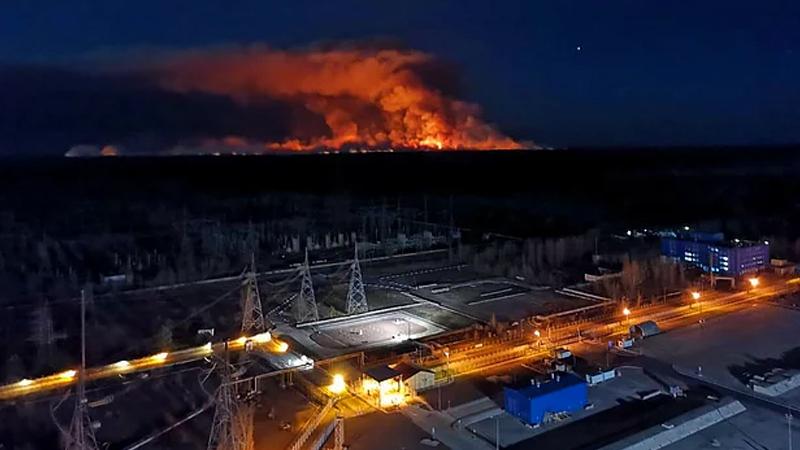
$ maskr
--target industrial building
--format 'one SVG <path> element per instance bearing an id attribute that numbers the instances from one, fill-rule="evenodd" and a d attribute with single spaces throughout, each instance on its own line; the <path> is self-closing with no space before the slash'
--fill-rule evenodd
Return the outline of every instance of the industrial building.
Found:
<path id="1" fill-rule="evenodd" d="M 537 425 L 548 422 L 552 416 L 562 413 L 572 413 L 582 410 L 587 403 L 587 385 L 585 381 L 572 374 L 563 373 L 558 375 L 554 374 L 552 379 L 542 382 L 532 380 L 530 384 L 520 388 L 504 387 L 504 407 L 508 413 L 531 425 Z"/>
<path id="2" fill-rule="evenodd" d="M 725 239 L 721 233 L 686 232 L 662 237 L 661 242 L 662 255 L 699 268 L 705 272 L 728 277 L 737 277 L 767 269 L 770 263 L 768 242 L 757 242 L 735 239 L 731 241 Z"/>
<path id="3" fill-rule="evenodd" d="M 385 365 L 369 368 L 364 372 L 362 380 L 362 390 L 365 395 L 374 399 L 377 405 L 384 407 L 398 406 L 406 402 L 406 397 L 413 397 L 419 392 L 433 387 L 435 381 L 434 372 L 406 362 L 402 362 L 391 366 Z"/>

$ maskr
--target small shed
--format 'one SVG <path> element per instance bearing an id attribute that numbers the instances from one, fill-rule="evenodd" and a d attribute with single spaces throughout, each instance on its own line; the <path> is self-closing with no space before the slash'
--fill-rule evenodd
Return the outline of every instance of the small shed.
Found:
<path id="1" fill-rule="evenodd" d="M 404 402 L 406 392 L 405 385 L 402 381 L 402 373 L 386 365 L 382 365 L 367 369 L 364 373 L 362 381 L 362 388 L 364 393 L 369 396 L 374 398 L 379 407 L 396 406 Z"/>
<path id="2" fill-rule="evenodd" d="M 405 362 L 401 362 L 394 366 L 393 369 L 401 374 L 402 380 L 410 392 L 414 393 L 423 391 L 434 387 L 435 375 L 433 371 Z"/>
<path id="3" fill-rule="evenodd" d="M 537 425 L 548 421 L 549 416 L 561 413 L 572 413 L 582 410 L 588 401 L 587 383 L 573 374 L 556 374 L 553 379 L 542 382 L 532 380 L 530 384 L 520 388 L 504 387 L 504 409 L 510 414 L 531 425 Z"/>
<path id="4" fill-rule="evenodd" d="M 631 336 L 636 337 L 643 338 L 653 336 L 659 334 L 661 331 L 656 322 L 651 320 L 631 326 L 629 331 Z"/>
<path id="5" fill-rule="evenodd" d="M 401 373 L 394 369 L 386 365 L 382 365 L 367 369 L 364 373 L 367 377 L 379 383 L 385 382 L 394 378 L 399 378 L 401 375 Z"/>

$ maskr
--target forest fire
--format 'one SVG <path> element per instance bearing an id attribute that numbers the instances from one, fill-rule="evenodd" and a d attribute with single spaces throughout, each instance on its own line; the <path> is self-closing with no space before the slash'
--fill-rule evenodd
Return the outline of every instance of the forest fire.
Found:
<path id="1" fill-rule="evenodd" d="M 480 150 L 521 148 L 521 144 L 504 135 L 482 120 L 478 106 L 448 96 L 434 86 L 424 69 L 436 63 L 430 55 L 412 50 L 380 49 L 345 49 L 281 51 L 257 47 L 244 50 L 206 51 L 186 53 L 174 56 L 156 66 L 155 75 L 161 87 L 178 92 L 200 92 L 226 96 L 241 104 L 247 104 L 267 98 L 295 104 L 320 117 L 324 126 L 313 126 L 305 121 L 292 121 L 290 136 L 278 142 L 257 142 L 241 136 L 231 136 L 212 143 L 220 146 L 247 147 L 257 146 L 266 150 L 288 150 L 292 151 L 362 149 L 402 149 L 447 150 L 468 149 Z"/>

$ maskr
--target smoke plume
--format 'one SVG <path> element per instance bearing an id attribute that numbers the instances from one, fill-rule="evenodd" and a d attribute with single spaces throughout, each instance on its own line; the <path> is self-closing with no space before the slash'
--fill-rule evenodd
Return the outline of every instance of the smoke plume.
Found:
<path id="1" fill-rule="evenodd" d="M 454 98 L 432 82 L 429 70 L 437 63 L 429 54 L 413 50 L 348 48 L 297 50 L 287 51 L 253 47 L 248 49 L 196 51 L 180 53 L 151 64 L 150 74 L 163 89 L 183 94 L 200 93 L 225 96 L 242 105 L 247 105 L 268 99 L 300 105 L 323 119 L 325 127 L 299 120 L 290 124 L 290 136 L 282 140 L 264 142 L 245 136 L 232 135 L 206 144 L 210 146 L 251 148 L 255 146 L 268 150 L 295 150 L 372 148 L 427 149 L 516 149 L 522 146 L 482 120 L 478 106 Z"/>

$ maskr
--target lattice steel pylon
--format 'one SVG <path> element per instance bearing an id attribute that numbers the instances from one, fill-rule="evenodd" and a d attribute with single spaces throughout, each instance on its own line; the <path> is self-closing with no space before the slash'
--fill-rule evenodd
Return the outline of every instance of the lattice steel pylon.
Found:
<path id="1" fill-rule="evenodd" d="M 249 336 L 267 331 L 267 324 L 263 315 L 262 306 L 259 293 L 254 256 L 251 256 L 251 264 L 249 269 L 245 275 L 245 279 L 242 288 L 242 325 L 241 330 L 244 335 Z"/>
<path id="2" fill-rule="evenodd" d="M 231 383 L 232 379 L 229 361 L 222 361 L 221 383 L 216 393 L 215 404 L 215 412 L 207 446 L 207 450 L 254 450 L 253 428 L 254 406 L 236 398 L 235 389 Z"/>
<path id="3" fill-rule="evenodd" d="M 302 322 L 315 321 L 319 320 L 319 315 L 310 270 L 308 255 L 308 251 L 306 249 L 304 264 L 301 269 L 301 287 L 300 292 L 294 302 L 294 318 L 298 323 Z"/>
<path id="4" fill-rule="evenodd" d="M 360 266 L 358 259 L 358 249 L 356 243 L 354 255 L 354 259 L 351 265 L 351 275 L 350 279 L 346 306 L 347 310 L 347 314 L 354 314 L 366 312 L 369 310 L 362 277 Z"/>
<path id="5" fill-rule="evenodd" d="M 50 307 L 46 299 L 42 305 L 32 312 L 31 329 L 29 340 L 35 344 L 37 351 L 37 364 L 42 365 L 51 362 L 56 341 L 65 338 L 64 333 L 56 333 L 54 329 L 54 323 Z"/>
<path id="6" fill-rule="evenodd" d="M 78 379 L 74 413 L 68 431 L 64 436 L 64 446 L 65 450 L 95 450 L 99 449 L 90 417 L 88 413 L 88 409 L 85 394 L 85 308 L 86 298 L 85 291 L 81 290 L 81 366 L 78 374 Z"/>
<path id="7" fill-rule="evenodd" d="M 341 416 L 337 416 L 335 419 L 334 442 L 334 450 L 343 450 L 344 448 L 345 435 L 344 432 L 344 418 Z"/>

